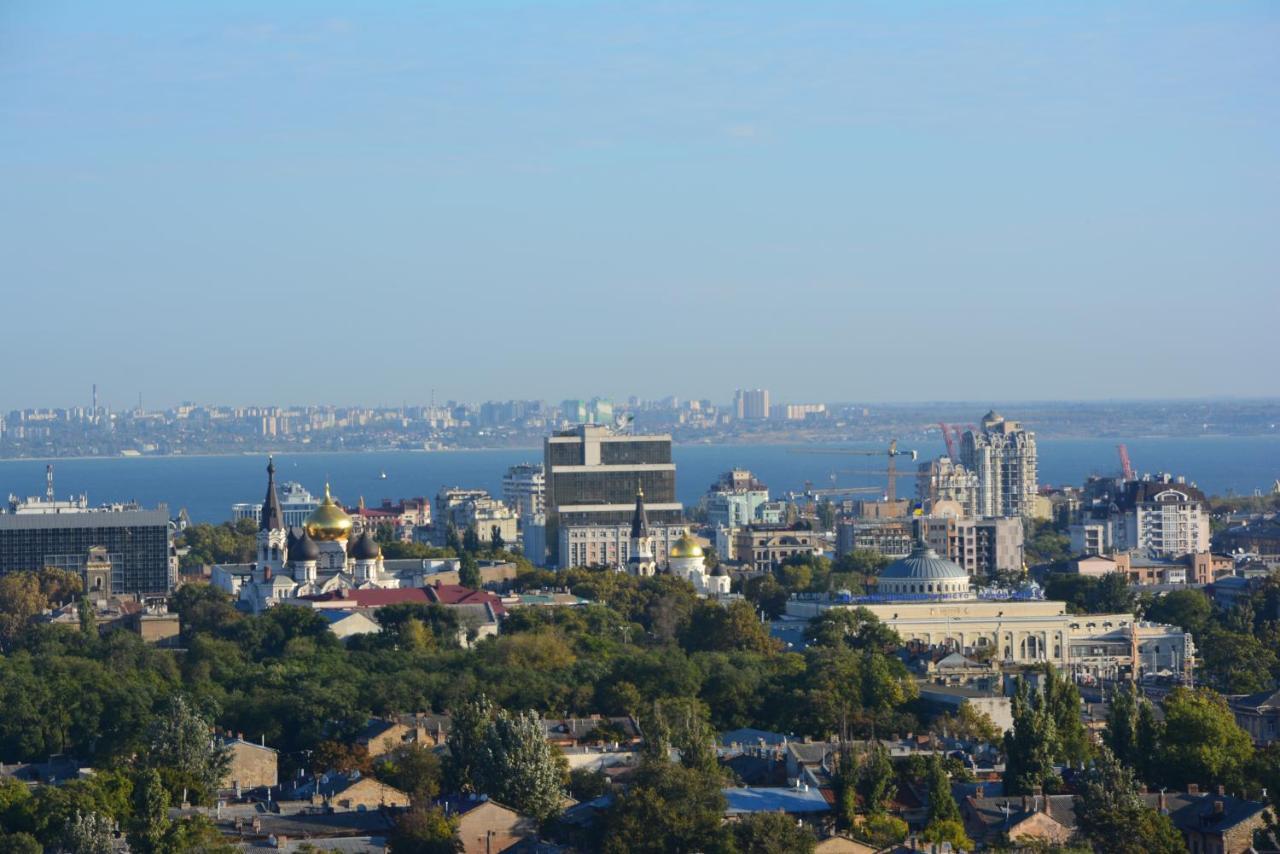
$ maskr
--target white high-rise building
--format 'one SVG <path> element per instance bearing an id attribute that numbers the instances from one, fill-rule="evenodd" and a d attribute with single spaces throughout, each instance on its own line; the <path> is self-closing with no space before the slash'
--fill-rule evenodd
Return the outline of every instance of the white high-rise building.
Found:
<path id="1" fill-rule="evenodd" d="M 1032 517 L 1037 490 L 1037 456 L 1035 434 L 1023 429 L 1018 422 L 1008 420 L 992 410 L 984 417 L 980 432 L 967 431 L 962 438 L 960 458 L 963 466 L 977 477 L 977 496 L 975 515 L 982 517 L 1011 516 Z"/>
<path id="2" fill-rule="evenodd" d="M 503 478 L 503 502 L 523 519 L 545 514 L 546 483 L 543 464 L 522 463 L 510 467 Z"/>

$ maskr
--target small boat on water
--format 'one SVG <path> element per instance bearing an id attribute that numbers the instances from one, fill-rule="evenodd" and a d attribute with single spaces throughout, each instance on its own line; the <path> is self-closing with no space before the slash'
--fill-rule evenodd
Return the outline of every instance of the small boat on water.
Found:
<path id="1" fill-rule="evenodd" d="M 384 480 L 388 478 L 388 476 L 385 470 L 381 470 L 379 475 L 379 479 Z"/>

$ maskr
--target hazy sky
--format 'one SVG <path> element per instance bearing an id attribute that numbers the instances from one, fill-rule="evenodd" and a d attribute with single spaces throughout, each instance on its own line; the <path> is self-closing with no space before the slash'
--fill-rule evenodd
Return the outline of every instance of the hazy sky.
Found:
<path id="1" fill-rule="evenodd" d="M 1280 3 L 805 3 L 621 3 L 83 2 L 9 0 L 0 4 L 0 283 L 4 312 L 0 406 L 82 403 L 96 380 L 106 403 L 237 402 L 387 402 L 462 399 L 680 393 L 727 400 L 735 386 L 769 386 L 776 401 L 1275 395 L 1280 288 Z"/>

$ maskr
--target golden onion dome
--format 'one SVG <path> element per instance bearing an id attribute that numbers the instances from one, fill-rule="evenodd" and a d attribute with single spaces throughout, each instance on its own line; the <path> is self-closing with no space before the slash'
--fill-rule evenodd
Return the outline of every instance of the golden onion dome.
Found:
<path id="1" fill-rule="evenodd" d="M 353 525 L 352 519 L 331 497 L 329 486 L 326 482 L 324 501 L 306 518 L 303 527 L 313 540 L 320 541 L 347 540 Z"/>
<path id="2" fill-rule="evenodd" d="M 686 533 L 679 538 L 672 546 L 669 553 L 669 558 L 699 558 L 704 556 L 703 548 L 690 536 Z"/>

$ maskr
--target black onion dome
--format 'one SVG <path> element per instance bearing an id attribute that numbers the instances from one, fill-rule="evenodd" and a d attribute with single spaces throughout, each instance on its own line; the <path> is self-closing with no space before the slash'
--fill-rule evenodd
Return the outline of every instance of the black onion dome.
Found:
<path id="1" fill-rule="evenodd" d="M 368 531 L 365 531 L 358 539 L 351 551 L 351 557 L 357 560 L 376 560 L 381 554 L 380 548 Z"/>
<path id="2" fill-rule="evenodd" d="M 316 561 L 320 556 L 320 550 L 318 545 L 305 531 L 302 536 L 295 539 L 288 552 L 289 560 L 295 562 Z"/>

